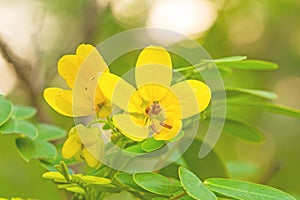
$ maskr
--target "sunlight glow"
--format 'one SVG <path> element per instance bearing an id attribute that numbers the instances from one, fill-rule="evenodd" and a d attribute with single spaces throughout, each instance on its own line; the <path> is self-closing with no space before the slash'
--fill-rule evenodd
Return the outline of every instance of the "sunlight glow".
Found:
<path id="1" fill-rule="evenodd" d="M 194 37 L 199 36 L 199 34 L 204 32 L 208 30 L 213 24 L 217 17 L 217 9 L 215 4 L 210 1 L 204 0 L 158 0 L 153 6 L 150 12 L 149 17 L 146 24 L 150 27 L 167 29 L 178 32 L 182 34 L 187 36 Z"/>
<path id="2" fill-rule="evenodd" d="M 253 43 L 259 40 L 262 36 L 264 32 L 265 28 L 264 15 L 264 11 L 261 3 L 253 1 L 250 6 L 243 10 L 240 10 L 232 8 L 233 10 L 230 9 L 226 11 L 227 13 L 225 17 L 225 21 L 228 39 L 233 43 L 237 45 L 245 45 Z"/>
<path id="3" fill-rule="evenodd" d="M 147 8 L 146 1 L 142 0 L 111 0 L 111 6 L 112 12 L 114 16 L 122 25 L 129 26 L 135 26 L 139 24 L 142 24 L 146 16 L 147 11 L 146 13 Z"/>

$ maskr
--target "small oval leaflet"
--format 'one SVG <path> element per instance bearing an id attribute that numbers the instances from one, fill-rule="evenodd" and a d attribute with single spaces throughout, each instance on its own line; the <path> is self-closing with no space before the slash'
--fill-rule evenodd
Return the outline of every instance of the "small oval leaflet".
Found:
<path id="1" fill-rule="evenodd" d="M 197 176 L 184 167 L 182 166 L 180 167 L 179 168 L 179 176 L 183 187 L 186 191 L 189 196 L 195 199 L 200 200 L 216 200 L 217 198 L 214 193 L 213 193 L 207 188 L 206 187 Z"/>
<path id="2" fill-rule="evenodd" d="M 219 178 L 212 178 L 205 180 L 204 183 L 209 189 L 219 194 L 229 197 L 238 199 L 249 200 L 262 200 L 260 199 L 267 200 L 296 200 L 295 198 L 288 194 L 280 190 L 264 185 L 235 180 Z"/>
<path id="3" fill-rule="evenodd" d="M 173 194 L 182 190 L 182 188 L 179 181 L 174 179 L 168 178 L 158 174 L 152 173 L 140 173 L 138 174 L 134 174 L 134 179 L 135 183 L 144 189 L 153 193 L 168 196 L 174 195 Z"/>

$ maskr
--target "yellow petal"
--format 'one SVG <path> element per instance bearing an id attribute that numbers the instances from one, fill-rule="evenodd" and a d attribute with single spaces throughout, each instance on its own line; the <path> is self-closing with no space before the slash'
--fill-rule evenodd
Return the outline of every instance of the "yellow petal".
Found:
<path id="1" fill-rule="evenodd" d="M 100 166 L 100 163 L 97 158 L 101 159 L 104 154 L 104 143 L 102 139 L 101 133 L 99 128 L 97 127 L 88 128 L 82 125 L 78 125 L 72 129 L 70 130 L 71 134 L 73 133 L 74 136 L 78 136 L 78 138 L 83 147 L 82 151 L 82 155 L 85 160 L 90 167 L 95 167 Z"/>
<path id="2" fill-rule="evenodd" d="M 56 111 L 61 114 L 67 116 L 73 116 L 72 109 L 72 91 L 68 90 L 64 90 L 60 88 L 48 88 L 44 90 L 44 98 L 49 105 Z"/>
<path id="3" fill-rule="evenodd" d="M 135 91 L 130 98 L 129 102 L 130 102 L 128 106 L 128 112 L 131 113 L 137 113 L 142 114 L 146 111 L 144 109 L 145 106 L 143 105 L 143 101 L 138 92 L 139 91 Z"/>
<path id="4" fill-rule="evenodd" d="M 211 93 L 209 87 L 204 83 L 200 81 L 196 80 L 186 80 L 188 81 L 183 81 L 172 86 L 171 88 L 172 90 L 179 100 L 181 108 L 182 114 L 182 119 L 190 117 L 203 111 L 208 105 L 210 101 L 211 97 Z"/>
<path id="5" fill-rule="evenodd" d="M 181 108 L 179 104 L 170 104 L 172 105 L 163 106 L 164 110 L 165 113 L 167 118 L 174 118 L 181 119 L 182 117 L 181 112 Z"/>
<path id="6" fill-rule="evenodd" d="M 83 148 L 83 152 L 82 150 L 83 156 L 85 160 L 88 165 L 89 166 L 93 168 L 99 168 L 101 165 L 100 161 L 95 157 L 91 154 L 87 148 Z"/>
<path id="7" fill-rule="evenodd" d="M 105 62 L 99 53 L 96 48 L 91 45 L 87 44 L 82 44 L 77 47 L 76 55 L 66 55 L 61 58 L 58 62 L 58 71 L 61 76 L 65 79 L 68 86 L 73 90 L 75 80 L 83 83 L 87 83 L 89 79 L 95 76 L 100 72 L 103 72 L 109 70 Z"/>
<path id="8" fill-rule="evenodd" d="M 137 67 L 149 64 L 158 64 L 166 66 L 172 68 L 172 63 L 171 58 L 167 50 L 162 47 L 156 46 L 149 46 L 145 48 L 144 48 L 141 53 L 140 53 L 138 58 L 136 64 Z"/>
<path id="9" fill-rule="evenodd" d="M 88 83 L 84 83 L 83 78 L 82 80 L 78 79 L 77 79 L 73 89 L 73 100 L 74 98 L 73 112 L 80 116 L 84 115 L 97 114 L 99 117 L 104 118 L 110 115 L 111 111 L 111 103 L 104 96 L 102 92 L 98 86 L 98 74 L 97 77 L 94 77 L 89 80 Z"/>
<path id="10" fill-rule="evenodd" d="M 155 46 L 150 46 L 141 51 L 136 63 L 135 74 L 135 76 L 136 84 L 138 88 L 146 84 L 152 83 L 156 83 L 161 84 L 166 86 L 170 86 L 172 79 L 172 63 L 171 58 L 169 54 L 164 48 Z"/>
<path id="11" fill-rule="evenodd" d="M 78 134 L 80 137 L 82 144 L 83 144 L 87 147 L 93 147 L 93 150 L 96 150 L 91 152 L 97 155 L 102 152 L 103 152 L 104 148 L 103 150 L 104 145 L 101 134 L 100 129 L 97 127 L 88 128 L 83 126 L 81 126 L 77 128 Z"/>
<path id="12" fill-rule="evenodd" d="M 77 139 L 75 134 L 73 134 L 69 136 L 65 142 L 62 149 L 62 154 L 64 158 L 69 159 L 76 155 L 80 149 L 81 149 L 82 145 L 78 140 L 79 139 Z"/>
<path id="13" fill-rule="evenodd" d="M 94 87 L 91 92 L 94 92 L 97 85 L 98 75 L 104 72 L 109 72 L 109 68 L 108 67 L 96 48 L 91 45 L 87 45 L 83 44 L 77 48 L 76 56 L 79 61 L 80 65 L 80 69 L 78 70 L 78 74 L 76 78 L 76 83 L 77 87 L 87 87 L 94 86 Z M 91 80 L 94 80 L 95 83 L 91 84 Z"/>
<path id="14" fill-rule="evenodd" d="M 167 119 L 165 123 L 172 126 L 172 128 L 171 129 L 163 127 L 160 132 L 153 135 L 154 139 L 159 140 L 170 140 L 176 137 L 177 134 L 181 131 L 182 127 L 182 121 L 178 119 Z"/>
<path id="15" fill-rule="evenodd" d="M 134 122 L 131 118 L 133 117 L 125 114 L 119 114 L 114 116 L 113 117 L 113 121 L 116 128 L 120 130 L 122 134 L 123 134 L 127 137 L 135 141 L 141 141 L 147 138 L 149 133 L 148 128 L 146 127 L 140 126 Z"/>
<path id="16" fill-rule="evenodd" d="M 159 101 L 159 102 L 163 99 L 168 95 L 170 91 L 169 88 L 162 85 L 157 84 L 155 83 L 151 83 L 153 84 L 148 84 L 143 86 L 139 88 L 138 89 L 138 93 L 141 98 L 151 104 L 155 101 Z"/>
<path id="17" fill-rule="evenodd" d="M 127 111 L 130 100 L 130 98 L 133 94 L 136 91 L 134 87 L 121 78 L 113 74 L 109 73 L 103 73 L 101 76 L 98 84 L 100 89 L 105 97 L 114 104 L 120 108 Z"/>
<path id="18" fill-rule="evenodd" d="M 80 45 L 79 45 L 76 51 L 76 55 L 81 57 L 85 59 L 84 62 L 86 62 L 90 69 L 93 68 L 93 70 L 97 71 L 98 72 L 102 72 L 109 69 L 103 58 L 100 54 L 96 47 L 93 46 L 89 44 L 82 44 Z"/>
<path id="19" fill-rule="evenodd" d="M 78 60 L 76 55 L 64 55 L 58 62 L 58 71 L 60 75 L 60 76 L 64 78 L 68 86 L 72 89 L 75 81 L 78 70 L 80 66 L 80 64 Z"/>
<path id="20" fill-rule="evenodd" d="M 101 106 L 101 107 L 97 113 L 97 116 L 100 118 L 105 118 L 109 116 L 110 116 L 110 115 L 112 112 L 112 106 L 106 106 L 105 105 Z"/>
<path id="21" fill-rule="evenodd" d="M 85 91 L 79 92 L 78 92 L 73 95 L 73 92 L 70 90 L 64 90 L 60 88 L 48 88 L 44 90 L 44 97 L 46 101 L 54 110 L 63 115 L 71 117 L 74 116 L 84 116 L 89 115 L 94 113 L 94 102 L 89 98 L 91 97 L 86 96 Z"/>

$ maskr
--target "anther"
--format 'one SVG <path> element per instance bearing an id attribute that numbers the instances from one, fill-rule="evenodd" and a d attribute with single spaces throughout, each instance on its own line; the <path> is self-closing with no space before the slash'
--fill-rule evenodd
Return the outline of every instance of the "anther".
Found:
<path id="1" fill-rule="evenodd" d="M 150 125 L 150 126 L 153 131 L 153 132 L 158 133 L 159 132 L 155 125 L 153 124 Z"/>
<path id="2" fill-rule="evenodd" d="M 172 129 L 172 126 L 167 124 L 162 121 L 160 123 L 161 127 L 162 126 L 169 129 Z"/>

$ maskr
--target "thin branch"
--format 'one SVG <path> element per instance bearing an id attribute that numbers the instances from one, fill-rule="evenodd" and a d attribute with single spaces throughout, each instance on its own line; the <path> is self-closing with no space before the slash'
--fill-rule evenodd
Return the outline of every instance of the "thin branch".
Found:
<path id="1" fill-rule="evenodd" d="M 101 12 L 100 8 L 97 4 L 97 1 L 95 0 L 90 0 L 86 2 L 88 3 L 87 4 L 84 10 L 84 14 L 83 29 L 83 39 L 87 42 L 93 42 L 93 38 L 96 31 L 97 23 L 99 23 L 99 19 L 98 16 L 99 12 Z"/>
<path id="2" fill-rule="evenodd" d="M 18 56 L 7 44 L 0 36 L 0 51 L 4 59 L 13 66 L 19 79 L 23 81 L 24 82 L 26 87 L 27 87 L 29 96 L 34 107 L 35 106 L 39 110 L 40 106 L 39 98 L 41 92 L 39 88 L 42 87 L 37 82 L 36 84 L 36 79 L 33 77 L 39 76 L 39 74 L 34 74 L 33 67 L 30 63 L 23 59 Z M 38 115 L 39 119 L 41 119 L 42 118 L 39 111 Z"/>
<path id="3" fill-rule="evenodd" d="M 21 79 L 27 84 L 29 84 L 28 75 L 28 73 L 30 73 L 32 69 L 31 64 L 26 61 L 22 59 L 13 52 L 13 51 L 1 37 L 0 38 L 0 52 L 1 52 L 4 59 L 8 62 L 13 65 L 18 76 Z"/>

